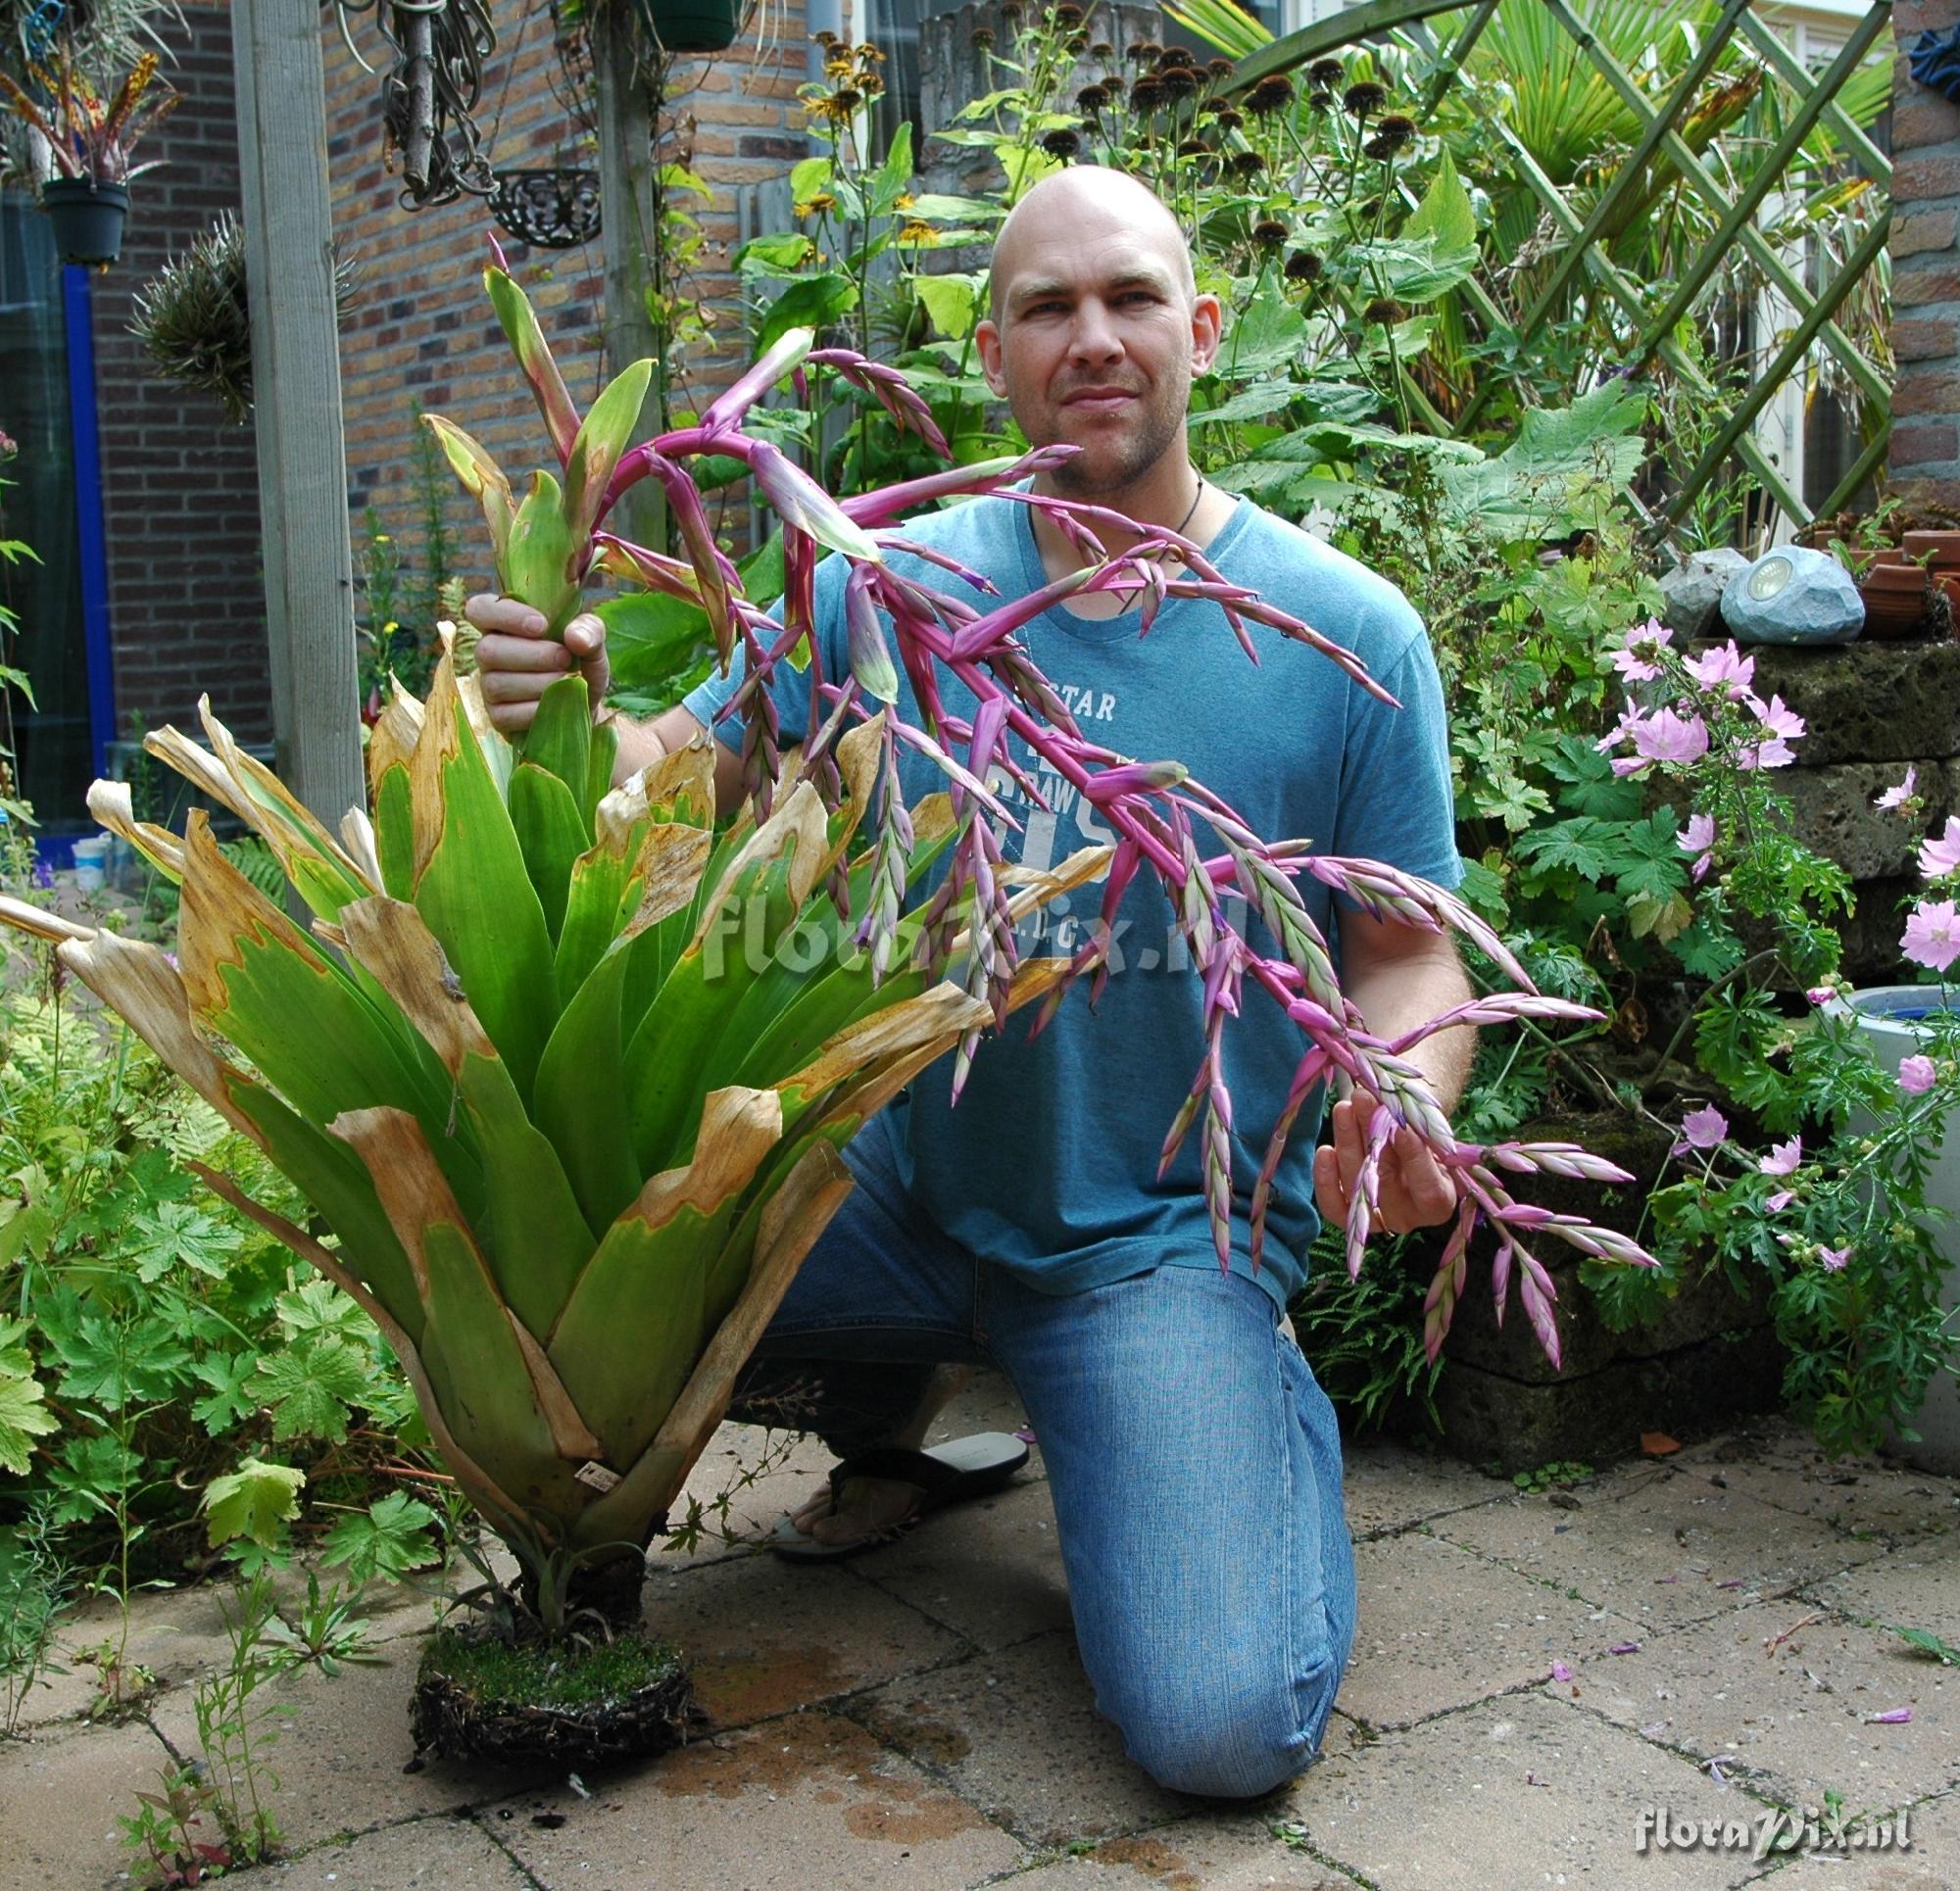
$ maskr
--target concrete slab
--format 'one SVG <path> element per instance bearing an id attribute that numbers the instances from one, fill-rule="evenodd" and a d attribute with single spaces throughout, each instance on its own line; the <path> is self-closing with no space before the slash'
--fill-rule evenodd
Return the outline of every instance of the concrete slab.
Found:
<path id="1" fill-rule="evenodd" d="M 1050 1493 L 1046 1480 L 1015 1483 L 1000 1496 L 961 1505 L 930 1518 L 906 1537 L 855 1561 L 852 1569 L 866 1581 L 898 1597 L 984 1650 L 996 1650 L 1037 1635 L 1071 1628 L 1071 1615 Z"/>
<path id="2" fill-rule="evenodd" d="M 1009 1880 L 1013 1891 L 1248 1891 L 1275 1885 L 1289 1891 L 1356 1891 L 1358 1881 L 1313 1858 L 1309 1852 L 1275 1835 L 1271 1816 L 1251 1810 L 1197 1816 L 1133 1836 L 1106 1840 L 1081 1855 L 1058 1860 Z"/>
<path id="3" fill-rule="evenodd" d="M 102 1677 L 101 1666 L 80 1656 L 107 1641 L 117 1645 L 127 1668 L 147 1667 L 165 1691 L 206 1668 L 228 1663 L 230 1646 L 222 1612 L 231 1592 L 220 1584 L 172 1589 L 141 1588 L 131 1592 L 125 1642 L 121 1606 L 111 1598 L 94 1598 L 63 1619 L 58 1635 L 59 1660 L 72 1671 L 46 1690 L 36 1690 L 24 1721 L 47 1720 L 80 1714 L 90 1706 Z"/>
<path id="4" fill-rule="evenodd" d="M 1853 1465 L 1802 1459 L 1734 1464 L 1703 1462 L 1687 1468 L 1688 1474 L 1801 1516 L 1832 1525 L 1849 1534 L 1893 1544 L 1960 1534 L 1960 1482 L 1869 1460 Z"/>
<path id="5" fill-rule="evenodd" d="M 1824 1849 L 1801 1853 L 1762 1883 L 1774 1885 L 1776 1891 L 1951 1891 L 1960 1881 L 1960 1794 L 1949 1794 L 1912 1807 L 1906 1825 L 1906 1844 Z"/>
<path id="6" fill-rule="evenodd" d="M 691 1501 L 703 1505 L 702 1536 L 694 1548 L 683 1550 L 665 1538 L 657 1538 L 648 1556 L 651 1569 L 666 1572 L 757 1553 L 762 1540 L 785 1516 L 821 1485 L 834 1459 L 818 1439 L 768 1431 L 760 1427 L 724 1423 L 716 1431 L 689 1479 L 671 1514 L 676 1524 L 686 1519 Z"/>
<path id="7" fill-rule="evenodd" d="M 1509 1485 L 1488 1479 L 1459 1461 L 1377 1436 L 1348 1442 L 1344 1446 L 1344 1498 L 1349 1527 L 1356 1540 L 1405 1527 L 1433 1517 L 1492 1501 L 1507 1492 Z"/>
<path id="8" fill-rule="evenodd" d="M 434 1818 L 386 1827 L 342 1844 L 328 1844 L 267 1867 L 264 1874 L 290 1891 L 323 1891 L 330 1885 L 340 1891 L 447 1891 L 451 1887 L 466 1887 L 469 1891 L 524 1891 L 534 1882 L 483 1829 L 466 1818 Z"/>
<path id="9" fill-rule="evenodd" d="M 60 1728 L 27 1740 L 0 1744 L 0 1891 L 90 1891 L 117 1883 L 136 1856 L 122 1843 L 118 1818 L 138 1812 L 137 1792 L 160 1790 L 159 1773 L 173 1765 L 172 1754 L 148 1723 L 139 1721 L 116 1726 Z"/>
<path id="10" fill-rule="evenodd" d="M 1883 1544 L 1855 1540 L 1815 1520 L 1803 1519 L 1734 1489 L 1720 1489 L 1691 1475 L 1671 1475 L 1639 1483 L 1630 1493 L 1562 1493 L 1570 1508 L 1533 1494 L 1438 1519 L 1435 1532 L 1525 1573 L 1545 1578 L 1643 1628 L 1686 1625 L 1885 1554 Z"/>
<path id="11" fill-rule="evenodd" d="M 1572 1650 L 1601 1650 L 1623 1633 L 1623 1624 L 1566 1597 L 1562 1592 L 1420 1530 L 1356 1545 L 1358 1616 L 1354 1649 L 1338 1699 L 1341 1710 L 1376 1727 L 1406 1724 L 1542 1678 L 1555 1658 L 1572 1659 Z"/>
<path id="12" fill-rule="evenodd" d="M 1804 1586 L 1805 1596 L 1859 1620 L 1882 1626 L 1912 1626 L 1929 1630 L 1960 1647 L 1960 1541 L 1943 1540 L 1898 1550 Z"/>
<path id="13" fill-rule="evenodd" d="M 813 1886 L 851 1886 L 853 1891 L 953 1891 L 996 1877 L 1027 1857 L 1021 1845 L 909 1764 L 884 1751 L 862 1728 L 832 1714 L 801 1714 L 685 1749 L 640 1770 L 593 1782 L 590 1800 L 564 1788 L 527 1793 L 486 1808 L 478 1816 L 542 1885 L 596 1891 L 639 1891 L 656 1882 L 685 1885 L 687 1891 L 810 1891 Z"/>
<path id="14" fill-rule="evenodd" d="M 1753 1814 L 1758 1808 L 1735 1788 L 1725 1791 L 1681 1760 L 1572 1706 L 1528 1694 L 1481 1706 L 1380 1738 L 1358 1752 L 1328 1755 L 1283 1794 L 1272 1817 L 1298 1824 L 1316 1855 L 1388 1891 L 1493 1891 L 1496 1887 L 1634 1882 L 1645 1891 L 1727 1885 L 1742 1875 L 1747 1864 L 1702 1853 L 1635 1850 L 1641 1813 L 1658 1807 L 1697 1819 Z"/>
<path id="15" fill-rule="evenodd" d="M 699 1702 L 719 1727 L 737 1726 L 826 1701 L 942 1665 L 969 1651 L 964 1639 L 853 1572 L 853 1565 L 793 1565 L 771 1555 L 741 1558 L 650 1579 L 645 1593 L 648 1626 L 680 1647 L 693 1672 Z"/>
<path id="16" fill-rule="evenodd" d="M 1960 1782 L 1960 1673 L 1912 1657 L 1897 1641 L 1831 1616 L 1801 1627 L 1809 1606 L 1794 1598 L 1728 1613 L 1696 1627 L 1653 1637 L 1635 1655 L 1575 1661 L 1570 1683 L 1546 1682 L 1546 1694 L 1579 1700 L 1588 1710 L 1704 1761 L 1712 1758 L 1725 1775 L 1786 1806 L 1822 1805 L 1826 1790 L 1840 1791 L 1851 1804 L 1886 1812 Z M 1904 1707 L 1913 1711 L 1909 1723 L 1876 1723 L 1871 1716 Z"/>
<path id="17" fill-rule="evenodd" d="M 1192 1801 L 1157 1788 L 1125 1754 L 1116 1727 L 1098 1716 L 1070 1635 L 1054 1634 L 884 1688 L 853 1704 L 853 1714 L 885 1744 L 931 1768 L 958 1795 L 1034 1846 L 1052 1846 L 1131 1834 L 1191 1811 Z"/>

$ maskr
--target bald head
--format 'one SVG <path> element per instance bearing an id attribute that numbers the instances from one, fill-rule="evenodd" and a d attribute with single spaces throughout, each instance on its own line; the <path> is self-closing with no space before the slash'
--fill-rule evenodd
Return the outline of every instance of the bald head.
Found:
<path id="1" fill-rule="evenodd" d="M 991 310 L 994 320 L 1000 322 L 1017 271 L 1054 241 L 1073 244 L 1119 232 L 1161 259 L 1188 306 L 1197 296 L 1189 246 L 1174 215 L 1150 187 L 1125 172 L 1102 167 L 1071 166 L 1039 181 L 1021 198 L 1004 221 L 995 244 L 990 283 Z"/>

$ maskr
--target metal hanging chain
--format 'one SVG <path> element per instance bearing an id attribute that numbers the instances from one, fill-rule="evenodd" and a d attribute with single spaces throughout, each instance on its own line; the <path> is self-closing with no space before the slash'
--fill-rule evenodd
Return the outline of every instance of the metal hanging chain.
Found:
<path id="1" fill-rule="evenodd" d="M 347 24 L 350 13 L 373 10 L 377 26 L 397 57 L 381 87 L 386 141 L 403 153 L 405 209 L 446 204 L 466 192 L 487 196 L 495 183 L 472 115 L 481 99 L 483 65 L 496 48 L 496 36 L 485 0 L 321 0 L 335 6 L 343 38 L 359 61 Z"/>

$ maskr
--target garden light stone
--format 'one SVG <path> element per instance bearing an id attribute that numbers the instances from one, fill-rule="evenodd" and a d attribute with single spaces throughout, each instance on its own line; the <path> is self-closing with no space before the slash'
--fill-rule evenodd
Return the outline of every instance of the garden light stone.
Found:
<path id="1" fill-rule="evenodd" d="M 1724 592 L 1750 563 L 1743 555 L 1730 546 L 1692 554 L 1659 580 L 1663 599 L 1662 621 L 1686 642 L 1712 635 L 1717 627 Z"/>
<path id="2" fill-rule="evenodd" d="M 1765 555 L 1740 574 L 1722 592 L 1722 618 L 1740 641 L 1755 643 L 1802 645 L 1850 642 L 1861 632 L 1864 620 L 1864 605 L 1848 572 L 1826 553 L 1789 545 Z"/>

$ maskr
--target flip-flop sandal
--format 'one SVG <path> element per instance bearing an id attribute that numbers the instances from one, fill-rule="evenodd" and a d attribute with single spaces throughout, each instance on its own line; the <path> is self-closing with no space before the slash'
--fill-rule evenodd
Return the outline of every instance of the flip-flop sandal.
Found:
<path id="1" fill-rule="evenodd" d="M 877 1548 L 897 1539 L 929 1514 L 949 1505 L 1000 1491 L 1029 1459 L 1028 1444 L 1006 1432 L 978 1433 L 921 1451 L 888 1448 L 865 1452 L 835 1466 L 829 1474 L 833 1512 L 846 1482 L 859 1478 L 909 1483 L 919 1494 L 904 1518 L 845 1544 L 826 1544 L 798 1530 L 790 1518 L 784 1518 L 767 1542 L 785 1560 L 811 1562 L 840 1560 Z"/>

